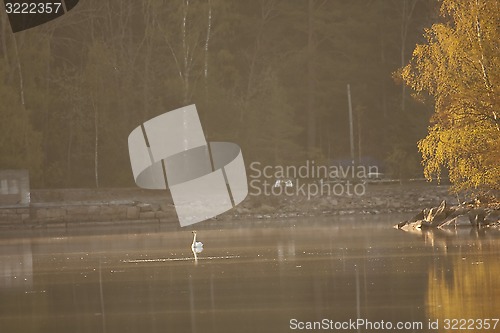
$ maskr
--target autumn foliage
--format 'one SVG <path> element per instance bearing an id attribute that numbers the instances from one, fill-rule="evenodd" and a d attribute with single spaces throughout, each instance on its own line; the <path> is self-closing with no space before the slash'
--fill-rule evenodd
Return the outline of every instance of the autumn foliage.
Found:
<path id="1" fill-rule="evenodd" d="M 431 97 L 435 104 L 435 112 L 432 117 L 427 136 L 418 142 L 418 147 L 423 157 L 424 172 L 427 179 L 441 178 L 443 171 L 447 171 L 455 190 L 471 189 L 493 191 L 500 189 L 500 2 L 487 0 L 462 1 L 458 0 L 443 0 L 440 10 L 442 21 L 425 30 L 426 44 L 416 46 L 411 61 L 402 71 L 402 77 L 409 86 L 415 90 L 416 96 L 422 98 Z"/>

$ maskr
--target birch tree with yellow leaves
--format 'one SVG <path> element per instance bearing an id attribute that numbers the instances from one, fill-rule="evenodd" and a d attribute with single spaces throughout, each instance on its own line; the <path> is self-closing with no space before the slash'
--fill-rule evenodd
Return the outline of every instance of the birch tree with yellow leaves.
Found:
<path id="1" fill-rule="evenodd" d="M 440 179 L 443 171 L 447 169 L 454 190 L 472 189 L 482 191 L 500 190 L 500 1 L 492 0 L 475 0 L 471 1 L 451 0 L 443 0 L 440 9 L 442 21 L 425 30 L 426 44 L 416 46 L 411 61 L 402 69 L 402 76 L 405 81 L 414 91 L 417 98 L 432 98 L 435 108 L 426 137 L 417 143 L 423 158 L 424 173 L 427 179 Z"/>

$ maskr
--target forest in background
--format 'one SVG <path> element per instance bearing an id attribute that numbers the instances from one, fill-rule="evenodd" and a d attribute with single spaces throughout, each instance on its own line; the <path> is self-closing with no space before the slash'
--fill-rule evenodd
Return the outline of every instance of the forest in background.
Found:
<path id="1" fill-rule="evenodd" d="M 190 104 L 196 104 L 208 141 L 233 141 L 241 146 L 246 164 L 257 161 L 274 165 L 302 165 L 305 159 L 314 159 L 317 164 L 349 158 L 349 128 L 346 86 L 351 85 L 357 158 L 380 164 L 386 173 L 398 178 L 422 176 L 422 168 L 416 142 L 426 136 L 429 118 L 434 110 L 432 104 L 423 104 L 413 99 L 397 72 L 408 63 L 416 44 L 425 42 L 424 28 L 439 20 L 439 3 L 431 0 L 367 0 L 344 1 L 312 0 L 187 0 L 165 1 L 82 0 L 74 9 L 62 17 L 41 26 L 13 34 L 5 12 L 0 13 L 0 169 L 29 168 L 33 187 L 116 187 L 133 185 L 127 145 L 128 135 L 135 127 L 154 116 Z"/>

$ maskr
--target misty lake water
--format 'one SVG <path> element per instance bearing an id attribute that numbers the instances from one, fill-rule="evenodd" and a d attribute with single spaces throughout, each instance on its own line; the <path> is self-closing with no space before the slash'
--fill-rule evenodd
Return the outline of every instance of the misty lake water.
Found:
<path id="1" fill-rule="evenodd" d="M 391 228 L 395 224 L 409 215 L 380 215 L 375 216 L 350 216 L 267 221 L 263 220 L 245 220 L 202 223 L 197 226 L 199 240 L 204 243 L 204 250 L 195 259 L 190 247 L 192 239 L 191 229 L 163 230 L 159 227 L 138 228 L 128 227 L 50 230 L 5 233 L 0 238 L 0 331 L 5 333 L 30 332 L 92 332 L 291 332 L 317 321 L 332 324 L 330 332 L 374 332 L 366 327 L 335 329 L 335 323 L 339 325 L 362 319 L 375 325 L 391 323 L 394 332 L 446 332 L 445 319 L 491 319 L 500 317 L 500 232 L 488 229 L 462 229 L 411 234 Z M 485 332 L 500 331 L 500 323 L 495 330 L 477 329 L 464 331 Z M 398 323 L 415 325 L 408 329 L 395 329 Z M 439 324 L 439 329 L 429 329 L 429 321 Z"/>

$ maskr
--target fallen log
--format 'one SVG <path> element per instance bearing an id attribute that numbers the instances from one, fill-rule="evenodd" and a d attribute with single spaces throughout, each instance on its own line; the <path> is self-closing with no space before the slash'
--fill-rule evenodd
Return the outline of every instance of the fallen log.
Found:
<path id="1" fill-rule="evenodd" d="M 500 227 L 500 207 L 479 206 L 469 203 L 465 203 L 454 206 L 448 206 L 444 199 L 439 206 L 421 210 L 418 214 L 408 220 L 401 222 L 394 226 L 395 228 L 405 230 L 435 228 L 441 228 L 452 225 L 457 226 L 459 221 L 462 221 L 467 218 L 471 226 L 477 227 L 490 226 Z"/>

